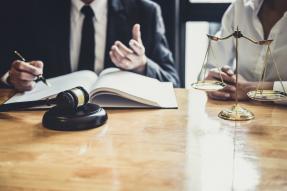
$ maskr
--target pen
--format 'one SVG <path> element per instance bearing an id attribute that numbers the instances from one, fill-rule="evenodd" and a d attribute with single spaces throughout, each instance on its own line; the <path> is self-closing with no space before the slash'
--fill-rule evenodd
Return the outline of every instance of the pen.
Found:
<path id="1" fill-rule="evenodd" d="M 35 82 L 37 82 L 41 81 L 48 86 L 51 86 L 44 77 L 43 75 L 38 75 L 36 79 L 35 78 Z M 26 60 L 18 51 L 14 51 L 14 52 L 22 61 L 26 62 Z"/>

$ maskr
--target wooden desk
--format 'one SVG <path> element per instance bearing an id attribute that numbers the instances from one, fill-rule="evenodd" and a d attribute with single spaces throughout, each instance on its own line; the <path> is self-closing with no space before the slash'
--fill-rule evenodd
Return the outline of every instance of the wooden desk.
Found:
<path id="1" fill-rule="evenodd" d="M 97 129 L 80 132 L 59 132 L 48 130 L 42 127 L 41 122 L 43 112 L 37 111 L 4 113 L 0 114 L 0 191 L 89 191 L 93 190 L 110 191 L 126 190 L 135 191 L 166 191 L 188 190 L 197 191 L 264 190 L 268 191 L 287 190 L 287 108 L 257 103 L 241 104 L 255 113 L 257 119 L 247 122 L 233 122 L 221 120 L 217 116 L 221 109 L 231 107 L 231 102 L 208 101 L 204 93 L 193 90 L 189 90 L 176 90 L 179 106 L 179 110 L 109 110 L 109 119 L 106 125 Z M 1 90 L 1 97 L 5 96 L 10 92 Z"/>

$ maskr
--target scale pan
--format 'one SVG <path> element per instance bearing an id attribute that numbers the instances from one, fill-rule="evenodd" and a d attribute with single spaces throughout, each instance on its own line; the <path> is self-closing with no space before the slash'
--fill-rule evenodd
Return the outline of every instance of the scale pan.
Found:
<path id="1" fill-rule="evenodd" d="M 226 87 L 226 84 L 220 81 L 204 80 L 206 81 L 199 81 L 195 83 L 191 84 L 191 86 L 195 89 L 206 91 L 217 91 L 222 89 Z"/>
<path id="2" fill-rule="evenodd" d="M 255 90 L 247 93 L 247 96 L 251 99 L 258 101 L 274 101 L 287 100 L 287 94 L 283 92 L 279 91 L 267 90 Z"/>

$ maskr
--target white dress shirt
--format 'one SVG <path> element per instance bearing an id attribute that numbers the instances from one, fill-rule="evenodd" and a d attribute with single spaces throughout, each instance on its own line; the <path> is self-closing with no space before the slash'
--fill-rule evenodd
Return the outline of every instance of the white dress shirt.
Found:
<path id="1" fill-rule="evenodd" d="M 107 21 L 108 5 L 107 0 L 94 0 L 90 5 L 93 10 L 95 14 L 94 20 L 95 34 L 95 69 L 96 73 L 100 73 L 104 67 L 104 63 L 106 44 Z M 72 72 L 77 71 L 79 59 L 81 43 L 81 39 L 83 22 L 85 17 L 81 12 L 82 7 L 85 5 L 81 0 L 71 0 L 72 5 L 71 9 L 70 42 L 70 54 L 71 66 Z"/>
<path id="2" fill-rule="evenodd" d="M 238 26 L 240 31 L 246 36 L 257 41 L 264 40 L 264 33 L 262 25 L 258 17 L 258 12 L 259 12 L 264 0 L 236 0 L 228 9 L 223 16 L 222 27 L 217 36 L 225 37 L 234 32 Z M 256 45 L 240 37 L 239 42 L 239 73 L 246 79 L 250 81 L 257 81 L 261 78 L 261 74 L 264 66 L 264 60 L 267 46 L 262 46 Z M 274 40 L 271 45 L 271 49 L 283 81 L 287 81 L 287 37 L 286 33 L 287 29 L 287 12 L 285 12 L 284 16 L 274 25 L 269 34 L 268 39 L 272 39 Z M 220 42 L 212 42 L 211 46 L 214 53 L 209 55 L 208 62 L 209 67 L 228 65 L 234 69 L 235 65 L 234 61 L 235 55 L 235 38 L 231 38 Z M 266 79 L 266 81 L 274 81 L 274 90 L 282 90 L 276 71 L 271 58 L 269 58 Z M 284 82 L 285 85 L 287 90 L 287 82 Z"/>
<path id="3" fill-rule="evenodd" d="M 96 47 L 95 48 L 95 71 L 98 75 L 102 71 L 104 67 L 104 63 L 106 44 L 107 21 L 108 5 L 107 0 L 94 0 L 90 5 L 93 10 L 95 14 L 94 22 Z M 71 0 L 72 4 L 71 8 L 71 12 L 70 39 L 70 52 L 71 68 L 72 72 L 77 71 L 79 59 L 81 42 L 82 26 L 83 26 L 84 16 L 81 12 L 81 8 L 85 5 L 81 0 Z M 9 72 L 6 72 L 0 79 L 3 82 L 8 85 L 7 80 L 9 76 Z"/>

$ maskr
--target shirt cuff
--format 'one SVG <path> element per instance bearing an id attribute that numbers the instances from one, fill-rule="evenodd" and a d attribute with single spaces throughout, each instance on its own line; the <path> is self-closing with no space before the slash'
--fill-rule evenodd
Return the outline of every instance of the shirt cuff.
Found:
<path id="1" fill-rule="evenodd" d="M 10 86 L 10 84 L 8 82 L 9 72 L 6 72 L 1 78 L 1 82 L 8 86 Z"/>
<path id="2" fill-rule="evenodd" d="M 276 81 L 275 83 L 274 81 L 273 90 L 275 91 L 279 91 L 284 92 L 284 90 L 285 89 L 286 91 L 287 86 L 287 82 L 285 81 L 281 83 L 280 81 Z M 282 84 L 283 84 L 283 86 L 282 88 Z M 284 89 L 283 89 L 283 87 L 284 87 Z"/>

